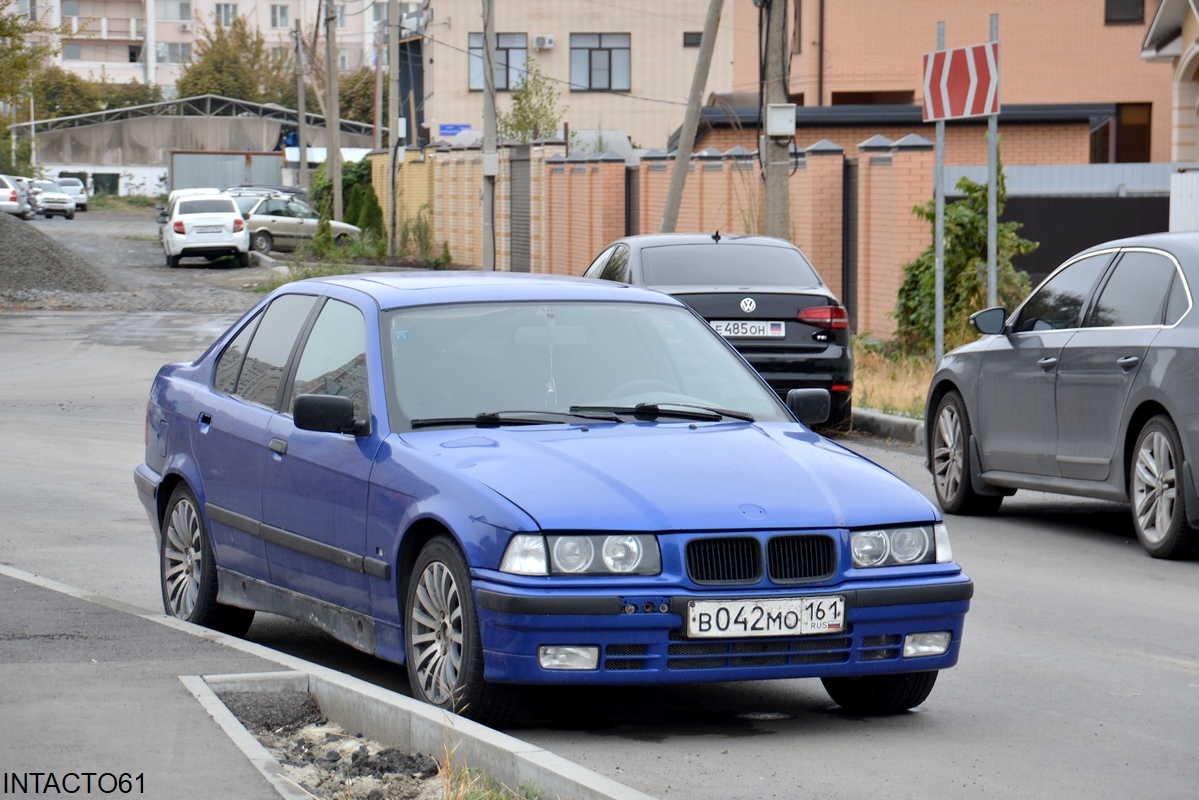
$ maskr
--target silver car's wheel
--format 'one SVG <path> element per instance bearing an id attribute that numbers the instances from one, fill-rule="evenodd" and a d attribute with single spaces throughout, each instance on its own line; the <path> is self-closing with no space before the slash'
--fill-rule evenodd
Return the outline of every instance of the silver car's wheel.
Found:
<path id="1" fill-rule="evenodd" d="M 1130 496 L 1134 526 L 1139 540 L 1150 555 L 1161 558 L 1174 558 L 1188 553 L 1194 545 L 1195 535 L 1188 525 L 1184 511 L 1184 496 L 1181 490 L 1180 470 L 1182 463 L 1180 442 L 1175 427 L 1168 417 L 1159 414 L 1148 422 L 1139 435 L 1133 452 L 1130 474 Z"/>
<path id="2" fill-rule="evenodd" d="M 956 514 L 990 514 L 997 510 L 1003 499 L 1002 495 L 981 495 L 975 492 L 971 480 L 971 466 L 969 445 L 971 428 L 964 401 L 958 392 L 950 391 L 941 398 L 933 417 L 929 422 L 932 426 L 931 457 L 936 495 L 943 511 Z"/>
<path id="3" fill-rule="evenodd" d="M 251 238 L 251 247 L 256 251 L 262 253 L 269 253 L 273 248 L 273 238 L 269 232 L 264 230 L 254 232 Z"/>
<path id="4" fill-rule="evenodd" d="M 459 589 L 449 568 L 444 563 L 434 562 L 426 567 L 418 582 L 411 620 L 413 654 L 421 691 L 430 702 L 439 705 L 446 703 L 451 699 L 452 691 L 458 684 L 462 668 L 463 644 L 463 618 Z"/>

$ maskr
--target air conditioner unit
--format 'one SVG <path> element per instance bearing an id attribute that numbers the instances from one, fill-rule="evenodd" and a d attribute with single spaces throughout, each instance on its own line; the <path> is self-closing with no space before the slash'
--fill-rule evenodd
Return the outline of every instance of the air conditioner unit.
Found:
<path id="1" fill-rule="evenodd" d="M 186 32 L 190 31 L 192 26 L 190 22 L 181 22 L 179 28 L 181 32 Z"/>
<path id="2" fill-rule="evenodd" d="M 553 49 L 555 45 L 555 38 L 551 35 L 535 35 L 533 38 L 533 47 L 537 50 L 544 50 Z"/>

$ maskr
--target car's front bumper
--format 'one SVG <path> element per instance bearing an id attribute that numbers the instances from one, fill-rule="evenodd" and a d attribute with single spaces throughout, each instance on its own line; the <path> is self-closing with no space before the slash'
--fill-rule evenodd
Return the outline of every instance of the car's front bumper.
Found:
<path id="1" fill-rule="evenodd" d="M 476 582 L 487 681 L 538 684 L 649 684 L 869 675 L 945 669 L 957 663 L 964 621 L 973 592 L 971 579 L 960 575 L 951 579 L 911 583 L 891 582 L 878 587 L 862 584 L 813 588 L 811 595 L 842 595 L 845 599 L 846 627 L 841 633 L 803 636 L 713 639 L 687 638 L 684 625 L 688 600 L 745 597 L 745 593 L 732 592 L 715 597 L 684 592 L 556 595 L 513 594 L 511 587 Z M 599 658 L 596 670 L 546 670 L 538 662 L 538 648 L 551 645 L 597 647 Z M 907 634 L 950 631 L 950 647 L 943 655 L 905 658 L 902 653 Z"/>

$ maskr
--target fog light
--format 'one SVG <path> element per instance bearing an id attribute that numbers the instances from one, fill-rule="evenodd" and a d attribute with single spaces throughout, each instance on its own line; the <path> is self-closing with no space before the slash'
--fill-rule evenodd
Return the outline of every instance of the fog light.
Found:
<path id="1" fill-rule="evenodd" d="M 590 646 L 541 646 L 538 652 L 538 658 L 541 668 L 549 670 L 595 670 L 598 663 L 598 647 Z"/>
<path id="2" fill-rule="evenodd" d="M 903 653 L 904 658 L 916 658 L 942 655 L 948 651 L 953 634 L 949 631 L 908 634 L 905 638 Z"/>

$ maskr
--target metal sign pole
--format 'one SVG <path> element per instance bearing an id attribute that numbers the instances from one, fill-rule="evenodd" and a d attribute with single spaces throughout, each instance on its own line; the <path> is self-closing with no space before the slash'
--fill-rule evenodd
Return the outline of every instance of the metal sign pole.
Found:
<path id="1" fill-rule="evenodd" d="M 988 116 L 988 135 L 989 157 L 988 184 L 987 281 L 987 306 L 992 307 L 997 306 L 997 190 L 998 168 L 998 144 L 997 113 Z M 992 14 L 990 18 L 990 41 L 998 42 L 998 14 Z M 997 74 L 992 80 L 998 80 Z"/>
<path id="2" fill-rule="evenodd" d="M 944 352 L 944 190 L 943 185 L 945 122 L 940 118 L 936 123 L 935 164 L 934 175 L 935 221 L 934 241 L 935 249 L 935 360 L 939 368 Z M 937 51 L 945 50 L 945 22 L 937 22 Z"/>

